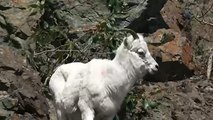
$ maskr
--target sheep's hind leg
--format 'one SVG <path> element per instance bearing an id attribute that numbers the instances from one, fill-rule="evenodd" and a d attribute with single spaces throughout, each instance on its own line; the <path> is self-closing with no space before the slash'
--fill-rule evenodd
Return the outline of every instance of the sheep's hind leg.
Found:
<path id="1" fill-rule="evenodd" d="M 83 101 L 79 101 L 78 104 L 79 109 L 81 112 L 81 114 L 82 120 L 94 120 L 94 111 L 92 107 L 91 109 L 91 107 L 86 101 L 82 100 Z"/>

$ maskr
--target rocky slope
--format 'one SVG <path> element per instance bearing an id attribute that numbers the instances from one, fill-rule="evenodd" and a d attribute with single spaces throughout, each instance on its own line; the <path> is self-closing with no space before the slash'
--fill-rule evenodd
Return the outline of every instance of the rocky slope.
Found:
<path id="1" fill-rule="evenodd" d="M 213 100 L 211 96 L 213 87 L 211 80 L 205 80 L 205 77 L 199 77 L 205 73 L 208 57 L 211 52 L 212 44 L 211 40 L 213 27 L 211 25 L 213 11 L 212 7 L 213 3 L 209 0 L 202 1 L 186 0 L 127 0 L 120 2 L 116 0 L 101 1 L 73 0 L 13 0 L 11 1 L 0 1 L 0 120 L 12 119 L 13 120 L 39 120 L 56 119 L 52 102 L 51 94 L 48 90 L 48 80 L 54 68 L 60 64 L 75 61 L 81 61 L 86 62 L 93 58 L 106 58 L 111 59 L 114 55 L 113 51 L 119 43 L 119 38 L 108 37 L 115 35 L 120 36 L 116 30 L 125 28 L 125 27 L 144 34 L 146 40 L 149 41 L 149 48 L 153 55 L 156 59 L 160 66 L 159 72 L 153 76 L 146 76 L 144 84 L 134 89 L 137 97 L 143 95 L 148 99 L 159 102 L 158 108 L 149 109 L 146 113 L 141 107 L 140 100 L 137 105 L 130 110 L 134 116 L 130 119 L 139 119 L 168 120 L 203 119 L 207 120 L 212 118 Z M 130 117 L 130 113 L 125 115 L 123 111 L 129 111 L 124 108 L 121 109 L 120 119 L 126 119 Z M 136 110 L 138 114 L 133 114 Z"/>

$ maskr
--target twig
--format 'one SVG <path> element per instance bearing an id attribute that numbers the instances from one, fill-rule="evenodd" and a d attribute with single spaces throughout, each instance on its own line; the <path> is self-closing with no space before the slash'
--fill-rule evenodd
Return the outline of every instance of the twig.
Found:
<path id="1" fill-rule="evenodd" d="M 213 40 L 210 40 L 201 36 L 199 36 L 203 39 L 201 40 L 204 40 L 208 42 L 213 42 Z"/>
<path id="2" fill-rule="evenodd" d="M 197 16 L 197 18 L 201 18 L 205 16 L 213 7 L 213 2 L 210 7 L 203 13 L 201 10 L 201 14 L 203 14 L 201 16 Z"/>
<path id="3" fill-rule="evenodd" d="M 34 54 L 34 56 L 39 56 L 37 55 L 45 54 L 49 52 L 83 52 L 79 50 L 59 50 L 53 49 L 51 50 L 47 50 L 37 53 Z M 114 52 L 106 52 L 102 53 L 98 52 L 90 52 L 92 53 L 101 55 L 104 54 L 111 54 Z"/>
<path id="4" fill-rule="evenodd" d="M 210 23 L 204 20 L 200 20 L 198 17 L 194 17 L 195 19 L 196 20 L 202 24 L 203 24 L 213 27 L 213 23 Z"/>
<path id="5" fill-rule="evenodd" d="M 97 28 L 98 23 L 97 25 L 86 26 L 80 27 L 82 28 L 78 28 L 70 29 L 69 32 L 70 34 L 75 33 L 82 32 L 86 32 L 95 31 L 99 28 Z"/>
<path id="6" fill-rule="evenodd" d="M 211 5 L 205 12 L 201 11 L 201 14 L 203 15 L 199 16 L 198 15 L 194 17 L 195 19 L 196 20 L 202 24 L 208 25 L 212 27 L 213 27 L 213 23 L 208 22 L 204 20 L 204 16 L 209 12 L 210 12 L 213 7 L 213 2 Z M 201 19 L 202 17 L 202 21 Z"/>
<path id="7" fill-rule="evenodd" d="M 62 50 L 50 49 L 52 50 L 47 50 L 37 53 L 34 54 L 34 56 L 37 56 L 45 53 L 52 52 L 82 52 L 78 50 Z"/>
<path id="8" fill-rule="evenodd" d="M 211 76 L 212 66 L 213 52 L 211 52 L 211 53 L 208 60 L 207 73 L 207 79 L 210 79 Z"/>

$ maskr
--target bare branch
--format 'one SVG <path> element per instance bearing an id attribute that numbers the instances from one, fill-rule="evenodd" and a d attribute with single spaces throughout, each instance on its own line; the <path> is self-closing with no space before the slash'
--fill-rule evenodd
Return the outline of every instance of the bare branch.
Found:
<path id="1" fill-rule="evenodd" d="M 47 50 L 37 53 L 34 54 L 34 56 L 39 56 L 37 55 L 45 54 L 49 52 L 81 52 L 79 53 L 83 52 L 79 50 L 62 50 L 50 49 L 52 50 Z M 101 55 L 102 54 L 111 54 L 114 52 L 106 52 L 102 53 L 98 52 L 90 52 L 92 53 Z"/>
<path id="2" fill-rule="evenodd" d="M 202 16 L 201 14 L 201 16 L 197 16 L 197 18 L 202 18 L 209 12 L 210 12 L 213 7 L 213 2 L 211 5 L 205 12 L 201 11 Z"/>
<path id="3" fill-rule="evenodd" d="M 198 17 L 194 17 L 196 21 L 197 21 L 202 24 L 207 25 L 213 27 L 213 23 L 208 22 L 203 19 L 204 20 L 200 20 Z"/>
<path id="4" fill-rule="evenodd" d="M 39 56 L 37 55 L 45 54 L 49 52 L 81 52 L 78 50 L 63 50 L 51 49 L 52 50 L 47 50 L 37 53 L 34 54 L 34 56 Z"/>
<path id="5" fill-rule="evenodd" d="M 207 73 L 207 79 L 210 79 L 211 76 L 212 66 L 213 53 L 211 53 L 208 60 Z"/>

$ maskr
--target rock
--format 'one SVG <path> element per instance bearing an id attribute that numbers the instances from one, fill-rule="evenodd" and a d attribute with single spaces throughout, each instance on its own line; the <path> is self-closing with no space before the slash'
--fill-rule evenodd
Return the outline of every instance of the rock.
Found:
<path id="1" fill-rule="evenodd" d="M 213 93 L 213 87 L 209 86 L 206 86 L 204 90 L 207 92 L 212 93 Z"/>
<path id="2" fill-rule="evenodd" d="M 5 42 L 11 41 L 10 42 L 17 48 L 21 48 L 25 49 L 26 47 L 26 39 L 33 34 L 39 20 L 41 16 L 41 11 L 39 7 L 39 0 L 13 0 L 9 1 L 0 1 L 0 44 L 6 44 Z M 33 8 L 32 5 L 37 5 L 37 8 Z"/>
<path id="3" fill-rule="evenodd" d="M 8 120 L 6 119 L 10 117 L 9 116 L 14 112 L 4 110 L 0 108 L 0 120 Z"/>
<path id="4" fill-rule="evenodd" d="M 161 29 L 152 34 L 152 40 L 154 40 L 149 43 L 154 44 L 159 43 L 161 44 L 158 48 L 161 54 L 157 57 L 160 57 L 161 55 L 162 61 L 162 62 L 175 61 L 179 61 L 186 65 L 190 70 L 193 70 L 194 66 L 192 56 L 193 58 L 192 50 L 193 50 L 190 44 L 187 40 L 187 38 L 183 36 L 179 33 L 174 31 L 175 30 L 168 29 L 170 30 L 163 29 Z M 150 48 L 155 47 L 150 45 Z"/>
<path id="5" fill-rule="evenodd" d="M 6 92 L 8 91 L 0 90 L 0 99 L 3 99 L 9 96 L 10 95 Z M 1 83 L 0 82 L 0 84 L 1 84 Z"/>
<path id="6" fill-rule="evenodd" d="M 17 57 L 16 55 L 18 54 L 13 51 L 14 49 L 12 48 L 0 45 L 0 63 L 1 67 L 0 65 L 2 71 L 12 72 L 16 71 L 16 70 L 21 68 L 25 66 L 26 66 L 27 63 L 25 62 L 27 62 L 25 58 L 26 57 L 21 56 Z"/>
<path id="7" fill-rule="evenodd" d="M 1 0 L 0 5 L 5 8 L 0 10 L 0 15 L 3 16 L 4 16 L 4 20 L 1 20 L 0 22 L 2 23 L 6 23 L 6 26 L 1 26 L 3 27 L 11 32 L 12 32 L 9 27 L 6 27 L 12 25 L 13 29 L 16 28 L 15 32 L 16 31 L 17 32 L 21 31 L 22 32 L 26 35 L 28 36 L 32 35 L 33 31 L 33 29 L 32 28 L 36 26 L 39 19 L 41 15 L 38 11 L 37 13 L 32 15 L 33 8 L 30 7 L 30 5 L 36 4 L 40 1 L 36 0 L 15 0 L 13 1 L 2 1 Z"/>
<path id="8" fill-rule="evenodd" d="M 69 12 L 62 11 L 58 11 L 61 10 L 55 11 L 66 19 L 65 20 L 68 24 L 72 32 L 73 29 L 74 31 L 78 29 L 80 29 L 81 30 L 85 28 L 89 28 L 97 25 L 100 22 L 105 20 L 103 19 L 111 13 L 107 7 L 107 5 L 106 1 L 101 1 L 97 0 L 93 1 L 81 0 L 83 1 L 69 0 L 60 0 L 64 3 L 61 4 L 67 5 L 66 6 Z"/>
<path id="9" fill-rule="evenodd" d="M 36 3 L 38 1 L 32 0 L 26 0 L 28 1 L 24 0 L 13 0 L 11 1 L 0 1 L 0 3 L 2 6 L 3 7 L 8 8 L 8 9 L 12 7 L 22 8 L 26 8 L 31 5 Z"/>
<path id="10" fill-rule="evenodd" d="M 183 63 L 185 65 L 191 70 L 195 69 L 194 68 L 194 65 L 192 61 L 192 53 L 193 49 L 190 42 L 189 43 L 188 38 L 181 33 L 182 28 L 179 26 L 184 23 L 183 15 L 182 17 L 183 12 L 179 3 L 175 0 L 169 0 L 165 2 L 165 4 L 161 10 L 159 10 L 162 17 L 166 24 L 168 25 L 169 29 L 160 29 L 155 32 L 151 35 L 151 39 L 147 40 L 151 43 L 157 44 L 161 45 L 159 46 L 157 51 L 161 51 L 160 55 L 162 59 L 162 62 L 175 61 L 179 61 Z"/>
<path id="11" fill-rule="evenodd" d="M 160 15 L 161 14 L 163 19 L 170 29 L 174 30 L 175 31 L 180 33 L 183 28 L 184 21 L 183 16 L 182 17 L 183 12 L 181 8 L 181 6 L 177 0 L 167 0 L 167 1 L 164 6 L 162 10 L 160 11 Z"/>
<path id="12" fill-rule="evenodd" d="M 8 97 L 3 99 L 2 98 L 1 102 L 4 107 L 5 110 L 11 110 L 17 106 L 18 104 L 18 99 L 15 99 Z"/>
<path id="13" fill-rule="evenodd" d="M 0 40 L 0 43 L 3 42 L 3 39 L 2 38 L 8 35 L 8 34 L 7 30 L 2 28 L 1 26 L 0 29 L 0 37 L 2 40 Z M 0 26 L 4 25 L 5 27 L 6 23 L 6 22 L 3 16 L 0 15 L 0 22 L 2 25 Z"/>
<path id="14" fill-rule="evenodd" d="M 26 62 L 26 58 L 18 54 L 20 53 L 9 47 L 3 46 L 1 44 L 0 49 L 0 70 L 1 68 L 0 77 L 0 86 L 5 86 L 5 89 L 1 89 L 2 93 L 3 99 L 0 101 L 3 107 L 1 107 L 5 113 L 6 114 L 11 114 L 5 118 L 9 119 L 13 119 L 11 115 L 14 111 L 14 114 L 18 114 L 19 117 L 16 116 L 14 119 L 26 119 L 47 120 L 48 118 L 48 104 L 41 88 L 43 87 L 42 82 L 41 84 L 41 79 L 38 75 L 38 73 L 31 68 Z"/>
<path id="15" fill-rule="evenodd" d="M 126 18 L 122 20 L 119 24 L 122 26 L 127 27 L 127 26 L 133 29 L 133 28 L 137 27 L 135 25 L 137 24 L 135 23 L 141 20 L 140 18 L 143 13 L 147 8 L 148 7 L 146 7 L 148 3 L 147 1 L 151 1 L 149 0 L 139 0 L 141 1 L 135 0 L 126 0 L 125 3 L 128 6 L 132 6 L 129 8 L 131 9 L 127 11 L 127 13 Z M 142 24 L 141 22 L 140 26 Z"/>
<path id="16" fill-rule="evenodd" d="M 67 0 L 57 0 L 59 1 L 63 1 L 63 4 L 65 4 L 69 11 L 69 12 L 62 11 L 58 11 L 58 12 L 67 22 L 70 28 L 70 32 L 77 32 L 86 30 L 96 28 L 101 23 L 106 21 L 106 18 L 110 18 L 108 17 L 111 16 L 111 12 L 108 6 L 106 1 L 98 1 L 100 0 L 91 1 L 81 0 L 83 1 Z M 121 28 L 129 27 L 130 28 L 134 30 L 138 28 L 134 28 L 138 26 L 144 25 L 144 23 L 140 21 L 143 20 L 144 19 L 142 14 L 146 14 L 145 10 L 147 9 L 147 5 L 149 2 L 149 5 L 154 5 L 153 2 L 157 1 L 149 0 L 133 0 L 135 1 L 130 0 L 126 0 L 124 1 L 120 1 L 123 2 L 123 6 L 128 8 L 125 12 L 121 14 L 117 14 L 114 18 Z M 157 6 L 161 5 L 162 0 L 158 0 Z M 155 9 L 151 8 L 149 8 L 153 10 Z M 155 10 L 158 11 L 158 10 L 159 9 Z M 141 22 L 138 24 L 137 23 Z"/>
<path id="17" fill-rule="evenodd" d="M 186 119 L 186 117 L 185 119 L 183 113 L 182 113 L 178 111 L 172 111 L 171 113 L 172 117 L 171 115 L 172 119 L 177 120 L 181 120 Z"/>
<path id="18" fill-rule="evenodd" d="M 149 37 L 145 39 L 150 42 L 149 47 L 149 48 L 151 52 L 156 58 L 160 66 L 159 71 L 156 76 L 151 79 L 156 79 L 160 80 L 164 79 L 165 80 L 178 80 L 182 79 L 186 77 L 190 77 L 193 73 L 193 68 L 194 70 L 195 66 L 193 62 L 193 57 L 192 50 L 193 50 L 190 44 L 187 40 L 187 38 L 183 36 L 179 33 L 173 30 L 169 29 L 159 29 Z"/>
<path id="19" fill-rule="evenodd" d="M 12 108 L 14 105 L 13 103 L 15 102 L 12 103 L 9 99 L 11 98 L 8 99 L 8 95 L 4 92 L 0 91 L 0 120 L 7 120 L 5 119 L 9 118 L 9 116 L 15 112 L 11 111 L 8 111 L 6 107 Z M 9 101 L 11 102 L 8 102 Z"/>
<path id="20" fill-rule="evenodd" d="M 13 114 L 11 117 L 11 120 L 21 120 L 19 116 L 17 114 Z"/>

